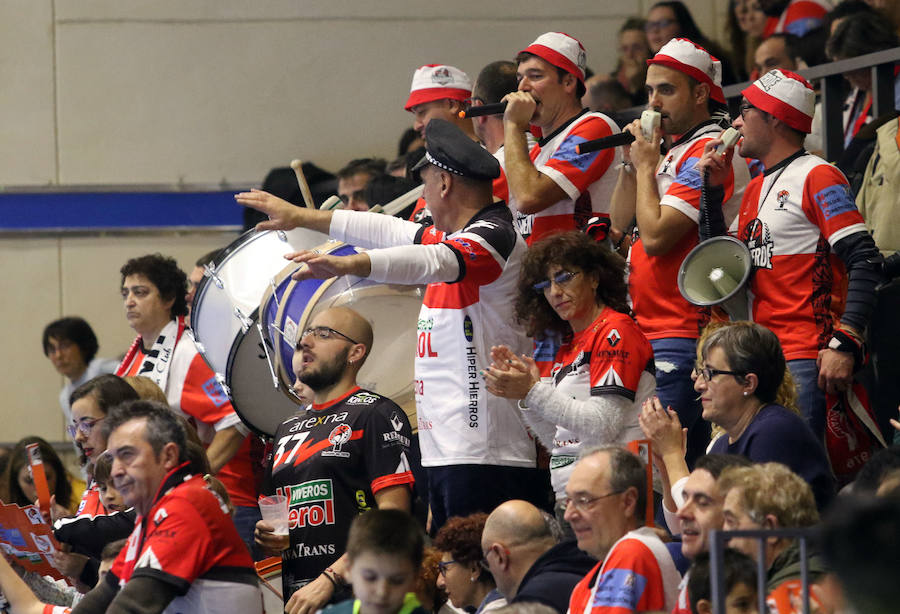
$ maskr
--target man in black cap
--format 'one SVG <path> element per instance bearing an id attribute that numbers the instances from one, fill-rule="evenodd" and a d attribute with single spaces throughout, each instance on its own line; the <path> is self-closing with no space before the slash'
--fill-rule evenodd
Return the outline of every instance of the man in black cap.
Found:
<path id="1" fill-rule="evenodd" d="M 302 225 L 370 251 L 341 258 L 306 251 L 291 255 L 295 262 L 304 262 L 310 267 L 296 274 L 300 278 L 327 278 L 340 275 L 356 275 L 387 283 L 428 284 L 417 324 L 415 386 L 418 426 L 423 465 L 427 472 L 432 521 L 431 530 L 436 531 L 448 517 L 490 510 L 505 500 L 519 498 L 545 507 L 548 477 L 535 468 L 535 448 L 515 403 L 486 393 L 480 371 L 490 365 L 490 347 L 503 344 L 522 354 L 531 347 L 514 316 L 512 302 L 525 245 L 513 228 L 511 213 L 504 203 L 492 203 L 492 181 L 501 172 L 497 160 L 451 123 L 434 118 L 425 129 L 426 155 L 418 165 L 424 185 L 424 196 L 434 220 L 422 225 L 367 212 L 321 211 L 297 208 L 267 193 L 255 190 L 236 195 L 237 202 L 267 214 L 271 221 L 259 223 L 258 230 L 288 230 Z"/>

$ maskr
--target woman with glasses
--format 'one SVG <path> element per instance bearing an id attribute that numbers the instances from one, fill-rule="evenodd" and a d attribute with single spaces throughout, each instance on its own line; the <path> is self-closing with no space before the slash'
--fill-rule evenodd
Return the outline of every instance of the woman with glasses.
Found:
<path id="1" fill-rule="evenodd" d="M 524 418 L 538 438 L 551 452 L 551 480 L 558 503 L 565 498 L 565 487 L 581 447 L 625 443 L 643 437 L 637 422 L 641 404 L 655 389 L 652 348 L 629 313 L 624 259 L 583 233 L 574 231 L 553 235 L 532 245 L 524 258 L 515 301 L 516 315 L 536 344 L 535 358 L 515 355 L 503 345 L 492 349 L 493 364 L 484 372 L 487 389 L 496 395 L 519 400 Z M 564 511 L 557 503 L 557 515 L 560 519 Z"/>
<path id="2" fill-rule="evenodd" d="M 755 463 L 780 462 L 809 482 L 816 497 L 817 505 L 821 510 L 834 496 L 834 481 L 823 444 L 799 415 L 776 402 L 785 376 L 786 364 L 780 341 L 769 329 L 751 322 L 735 322 L 720 327 L 707 335 L 701 345 L 699 363 L 693 374 L 694 388 L 700 395 L 704 419 L 720 426 L 725 433 L 710 445 L 709 453 L 742 455 Z M 643 408 L 641 421 L 654 441 L 652 425 L 660 432 L 668 425 L 669 431 L 680 428 L 675 411 L 665 409 L 654 399 Z"/>
<path id="3" fill-rule="evenodd" d="M 433 542 L 434 547 L 441 551 L 442 557 L 438 565 L 437 586 L 446 592 L 451 603 L 457 609 L 475 610 L 475 614 L 481 614 L 506 605 L 506 600 L 498 591 L 493 577 L 482 561 L 481 537 L 487 517 L 483 512 L 463 517 L 451 517 L 439 530 Z"/>

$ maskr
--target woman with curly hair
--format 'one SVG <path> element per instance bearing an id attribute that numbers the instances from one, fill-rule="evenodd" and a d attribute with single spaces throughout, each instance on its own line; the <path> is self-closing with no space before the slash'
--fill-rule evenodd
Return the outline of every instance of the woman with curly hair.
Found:
<path id="1" fill-rule="evenodd" d="M 495 581 L 489 570 L 482 564 L 483 554 L 481 546 L 481 537 L 487 517 L 485 513 L 477 513 L 463 517 L 451 517 L 439 530 L 433 542 L 434 547 L 441 551 L 441 559 L 438 565 L 437 587 L 446 591 L 450 601 L 455 608 L 462 609 L 476 608 L 476 614 L 481 614 L 506 605 L 506 601 L 497 590 Z"/>
<path id="2" fill-rule="evenodd" d="M 535 359 L 517 356 L 504 346 L 492 348 L 493 364 L 484 373 L 488 391 L 496 395 L 520 400 L 522 414 L 534 433 L 551 452 L 551 480 L 557 500 L 557 516 L 562 517 L 566 484 L 580 449 L 599 445 L 622 444 L 642 437 L 638 422 L 641 403 L 656 390 L 652 348 L 630 314 L 625 277 L 625 262 L 621 257 L 582 233 L 574 231 L 551 236 L 532 245 L 524 258 L 515 301 L 516 315 L 536 342 Z"/>

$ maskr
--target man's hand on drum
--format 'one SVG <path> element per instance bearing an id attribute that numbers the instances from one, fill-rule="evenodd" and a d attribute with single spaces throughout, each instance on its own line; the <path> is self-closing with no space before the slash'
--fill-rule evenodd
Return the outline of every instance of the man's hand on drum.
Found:
<path id="1" fill-rule="evenodd" d="M 533 386 L 540 381 L 540 373 L 533 359 L 524 355 L 518 356 L 506 346 L 492 346 L 491 351 L 492 364 L 482 372 L 488 391 L 497 396 L 513 399 L 524 399 Z"/>
<path id="2" fill-rule="evenodd" d="M 347 256 L 339 256 L 325 255 L 313 250 L 303 250 L 298 252 L 288 253 L 283 257 L 297 263 L 305 263 L 307 267 L 302 267 L 292 275 L 293 279 L 300 281 L 308 279 L 327 279 L 333 277 L 347 275 L 355 275 L 361 277 L 367 277 L 371 271 L 371 263 L 368 255 L 364 253 Z"/>
<path id="3" fill-rule="evenodd" d="M 262 520 L 256 523 L 254 535 L 255 541 L 267 554 L 274 555 L 280 555 L 282 551 L 287 550 L 290 546 L 290 539 L 289 535 L 275 535 L 274 528 L 269 522 Z"/>
<path id="4" fill-rule="evenodd" d="M 242 192 L 235 195 L 235 200 L 241 205 L 252 208 L 268 216 L 270 220 L 261 222 L 256 225 L 256 230 L 260 231 L 267 230 L 289 230 L 305 225 L 304 214 L 310 211 L 294 205 L 265 191 L 254 189 L 249 192 Z"/>

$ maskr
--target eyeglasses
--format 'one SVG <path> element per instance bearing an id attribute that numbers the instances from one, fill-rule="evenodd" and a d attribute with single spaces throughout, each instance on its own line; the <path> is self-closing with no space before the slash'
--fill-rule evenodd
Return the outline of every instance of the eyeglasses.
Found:
<path id="1" fill-rule="evenodd" d="M 438 562 L 438 571 L 442 577 L 446 577 L 447 569 L 450 565 L 455 564 L 460 562 L 454 560 L 444 561 Z"/>
<path id="2" fill-rule="evenodd" d="M 725 370 L 714 369 L 707 366 L 702 367 L 695 367 L 694 370 L 698 376 L 702 376 L 707 383 L 711 381 L 713 377 L 720 374 L 738 376 L 745 376 L 747 372 L 740 372 Z"/>
<path id="3" fill-rule="evenodd" d="M 663 19 L 656 21 L 649 21 L 645 23 L 644 28 L 646 32 L 655 30 L 659 30 L 670 26 L 677 21 L 670 19 Z"/>
<path id="4" fill-rule="evenodd" d="M 536 283 L 531 286 L 533 290 L 538 293 L 543 293 L 550 289 L 553 282 L 558 286 L 563 287 L 570 283 L 575 276 L 580 272 L 560 271 L 551 278 Z"/>
<path id="5" fill-rule="evenodd" d="M 353 344 L 357 344 L 358 342 L 344 334 L 332 328 L 325 326 L 308 327 L 302 334 L 300 338 L 301 340 L 309 335 L 313 335 L 318 340 L 327 340 L 338 336 L 343 338 Z"/>
<path id="6" fill-rule="evenodd" d="M 739 106 L 739 111 L 743 120 L 746 112 L 753 109 L 758 109 L 754 105 L 744 100 Z"/>
<path id="7" fill-rule="evenodd" d="M 620 494 L 625 491 L 614 491 L 603 495 L 595 496 L 580 495 L 573 497 L 566 497 L 560 502 L 564 510 L 568 509 L 570 505 L 574 507 L 576 511 L 583 512 L 587 511 L 593 504 L 602 499 Z"/>
<path id="8" fill-rule="evenodd" d="M 82 420 L 67 426 L 67 431 L 70 437 L 74 439 L 77 431 L 86 437 L 90 435 L 94 426 L 99 422 L 105 419 L 105 417 L 92 420 Z"/>

